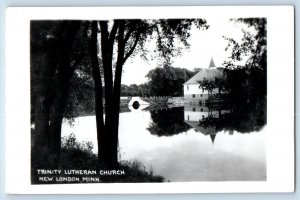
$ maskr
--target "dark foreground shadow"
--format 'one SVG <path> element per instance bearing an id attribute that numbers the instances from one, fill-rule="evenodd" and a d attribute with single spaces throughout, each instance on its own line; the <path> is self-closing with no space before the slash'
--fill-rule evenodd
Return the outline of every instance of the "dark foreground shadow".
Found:
<path id="1" fill-rule="evenodd" d="M 88 183 L 127 183 L 150 182 L 163 182 L 165 181 L 164 177 L 158 175 L 154 175 L 152 170 L 147 170 L 143 164 L 137 160 L 131 161 L 122 161 L 112 170 L 98 164 L 97 155 L 93 151 L 93 146 L 91 142 L 78 143 L 73 133 L 69 136 L 62 139 L 62 150 L 59 167 L 58 169 L 54 169 L 32 168 L 31 175 L 31 184 L 65 184 Z"/>

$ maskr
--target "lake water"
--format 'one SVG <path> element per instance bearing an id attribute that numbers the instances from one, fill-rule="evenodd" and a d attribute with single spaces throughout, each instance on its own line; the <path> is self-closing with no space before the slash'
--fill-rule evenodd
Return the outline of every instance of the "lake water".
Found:
<path id="1" fill-rule="evenodd" d="M 148 170 L 152 169 L 154 174 L 163 176 L 166 180 L 173 181 L 262 181 L 266 180 L 266 154 L 265 139 L 266 135 L 265 126 L 266 121 L 265 111 L 260 109 L 259 112 L 246 110 L 246 112 L 224 108 L 212 109 L 207 107 L 193 106 L 185 106 L 166 109 L 144 109 L 141 107 L 137 110 L 130 108 L 131 112 L 126 112 L 120 113 L 119 136 L 119 148 L 121 160 L 139 160 Z M 62 129 L 62 136 L 66 136 L 74 133 L 78 141 L 91 141 L 94 145 L 94 152 L 97 148 L 95 116 L 85 116 L 76 118 L 72 126 L 64 122 Z"/>

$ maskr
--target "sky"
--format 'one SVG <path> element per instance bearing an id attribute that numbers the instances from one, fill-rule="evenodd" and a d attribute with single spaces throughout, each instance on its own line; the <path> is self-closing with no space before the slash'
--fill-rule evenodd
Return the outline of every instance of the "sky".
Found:
<path id="1" fill-rule="evenodd" d="M 186 68 L 192 70 L 195 68 L 208 68 L 210 60 L 212 57 L 217 67 L 221 67 L 223 62 L 229 58 L 229 52 L 224 51 L 228 43 L 223 37 L 224 36 L 235 38 L 238 42 L 243 36 L 241 29 L 246 27 L 239 23 L 235 23 L 227 19 L 209 18 L 205 18 L 207 21 L 207 23 L 210 27 L 206 30 L 200 30 L 193 27 L 191 30 L 191 36 L 189 42 L 191 45 L 189 49 L 184 51 L 180 57 L 173 58 L 173 62 L 172 66 L 175 67 Z M 123 68 L 122 84 L 130 85 L 131 84 L 139 84 L 144 83 L 149 80 L 145 77 L 150 70 L 156 67 L 163 67 L 159 66 L 156 59 L 148 61 L 149 62 L 143 60 L 137 55 L 127 60 Z"/>

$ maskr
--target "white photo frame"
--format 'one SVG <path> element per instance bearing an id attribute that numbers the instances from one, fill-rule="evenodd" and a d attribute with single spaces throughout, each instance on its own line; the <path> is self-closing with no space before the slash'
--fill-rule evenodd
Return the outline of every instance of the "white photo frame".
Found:
<path id="1" fill-rule="evenodd" d="M 294 186 L 294 66 L 294 6 L 203 6 L 183 7 L 75 7 L 71 8 L 55 7 L 16 7 L 7 8 L 6 13 L 6 192 L 12 194 L 85 194 L 156 193 L 219 193 L 280 192 L 294 192 Z M 181 182 L 159 183 L 117 183 L 111 184 L 107 183 L 87 184 L 32 185 L 30 181 L 30 67 L 29 33 L 30 20 L 75 20 L 94 20 L 124 18 L 201 18 L 212 17 L 216 15 L 220 17 L 234 18 L 261 17 L 267 18 L 268 63 L 267 86 L 267 118 L 266 137 L 267 177 L 266 181 L 237 181 Z M 14 58 L 17 54 L 18 59 Z"/>

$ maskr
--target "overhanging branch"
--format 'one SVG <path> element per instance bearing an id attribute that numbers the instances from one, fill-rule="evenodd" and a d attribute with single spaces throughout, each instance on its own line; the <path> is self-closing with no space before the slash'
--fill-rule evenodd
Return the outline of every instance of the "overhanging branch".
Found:
<path id="1" fill-rule="evenodd" d="M 130 36 L 134 30 L 134 29 L 132 26 L 128 31 L 126 35 L 125 34 L 124 42 L 127 43 L 128 39 L 129 41 Z"/>
<path id="2" fill-rule="evenodd" d="M 114 23 L 111 31 L 109 37 L 109 42 L 110 48 L 114 48 L 112 46 L 114 42 L 116 35 L 118 29 L 119 23 L 118 21 L 114 21 Z"/>
<path id="3" fill-rule="evenodd" d="M 132 46 L 128 52 L 125 56 L 123 60 L 123 63 L 127 62 L 126 61 L 132 54 L 137 45 L 140 38 L 141 33 L 139 31 L 136 36 L 136 38 L 133 45 Z"/>

